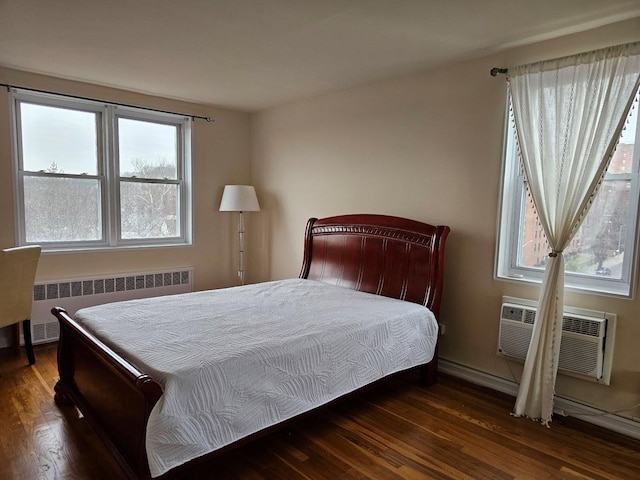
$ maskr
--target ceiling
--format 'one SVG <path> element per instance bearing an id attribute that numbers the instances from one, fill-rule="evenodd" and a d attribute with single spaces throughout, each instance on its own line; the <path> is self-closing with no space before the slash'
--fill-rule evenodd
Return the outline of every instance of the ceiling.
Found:
<path id="1" fill-rule="evenodd" d="M 254 111 L 390 77 L 600 26 L 640 15 L 640 0 L 217 0 L 0 0 L 0 66 L 168 97 L 248 111 Z"/>

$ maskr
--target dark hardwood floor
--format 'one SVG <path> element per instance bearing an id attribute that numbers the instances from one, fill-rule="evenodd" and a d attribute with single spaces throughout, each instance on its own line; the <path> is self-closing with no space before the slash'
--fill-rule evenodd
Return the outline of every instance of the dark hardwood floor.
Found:
<path id="1" fill-rule="evenodd" d="M 498 479 L 640 479 L 640 442 L 627 438 L 570 418 L 555 417 L 550 430 L 527 419 L 516 419 L 510 416 L 513 398 L 441 374 L 438 385 L 428 388 L 418 387 L 415 375 L 404 374 L 389 382 L 294 424 L 292 428 L 277 432 L 219 458 L 212 467 L 203 468 L 192 478 L 213 479 Z M 123 477 L 117 465 L 74 408 L 60 408 L 53 402 L 53 387 L 57 378 L 55 345 L 36 347 L 37 365 L 28 366 L 25 354 L 18 356 L 9 348 L 0 351 L 0 479 L 65 479 L 116 480 Z"/>

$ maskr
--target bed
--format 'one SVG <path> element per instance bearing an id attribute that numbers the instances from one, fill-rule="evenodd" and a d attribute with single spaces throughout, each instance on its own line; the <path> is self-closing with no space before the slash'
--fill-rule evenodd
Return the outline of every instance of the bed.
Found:
<path id="1" fill-rule="evenodd" d="M 58 354 L 59 380 L 55 387 L 56 403 L 77 406 L 130 479 L 173 478 L 187 475 L 190 467 L 208 461 L 215 461 L 215 457 L 355 391 L 403 370 L 417 368 L 421 382 L 428 386 L 437 380 L 437 321 L 442 293 L 444 250 L 449 228 L 384 215 L 346 215 L 309 220 L 305 232 L 303 265 L 298 278 L 212 291 L 117 303 L 80 310 L 72 319 L 61 307 L 52 309 L 61 326 Z M 197 383 L 199 389 L 195 397 L 179 397 Z M 188 344 L 175 341 L 176 332 L 185 332 Z M 184 357 L 199 367 L 196 372 L 183 366 Z M 215 312 L 215 319 L 208 318 L 206 312 Z M 257 310 L 246 305 L 255 301 Z M 255 422 L 244 421 L 255 415 Z M 177 457 L 179 451 L 188 455 Z"/>

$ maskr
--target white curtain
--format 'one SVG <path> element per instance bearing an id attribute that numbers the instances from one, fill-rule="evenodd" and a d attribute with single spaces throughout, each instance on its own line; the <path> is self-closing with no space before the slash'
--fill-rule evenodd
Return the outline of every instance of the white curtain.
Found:
<path id="1" fill-rule="evenodd" d="M 564 286 L 564 259 L 562 253 L 578 228 L 604 175 L 640 81 L 640 42 L 508 69 L 508 78 L 519 151 L 532 199 L 551 248 L 540 293 L 536 319 L 513 415 L 530 417 L 549 425 L 553 411 L 553 399 L 562 329 Z"/>

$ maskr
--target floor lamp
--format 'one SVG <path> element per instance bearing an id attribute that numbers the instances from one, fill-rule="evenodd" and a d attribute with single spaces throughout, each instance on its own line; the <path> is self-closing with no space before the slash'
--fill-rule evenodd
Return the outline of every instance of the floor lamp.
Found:
<path id="1" fill-rule="evenodd" d="M 238 232 L 239 238 L 239 257 L 238 276 L 242 285 L 244 285 L 244 232 L 244 219 L 243 212 L 252 211 L 260 211 L 260 208 L 254 187 L 245 185 L 226 185 L 224 189 L 219 211 L 230 211 L 239 212 Z"/>

